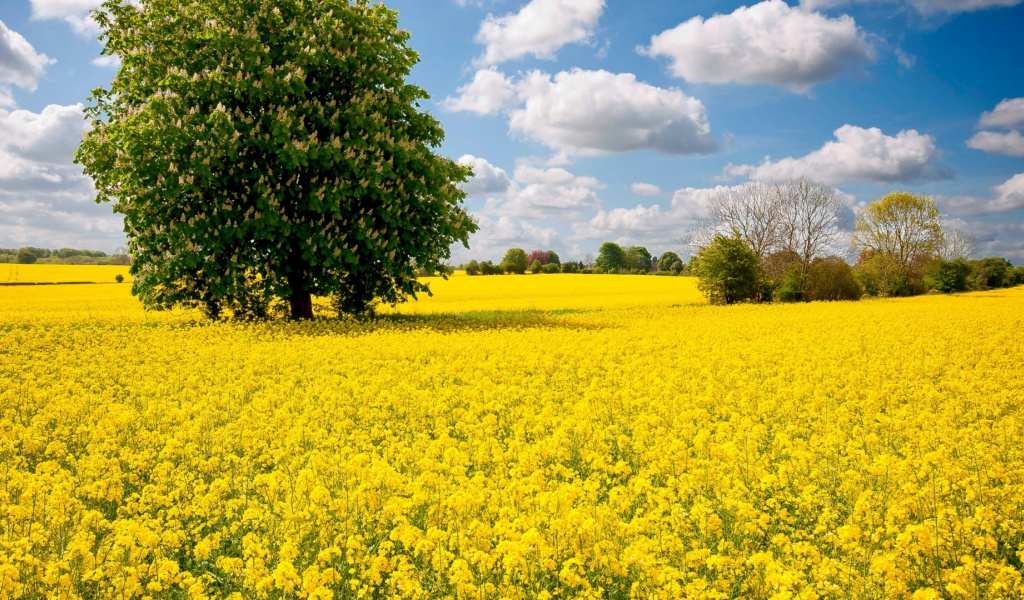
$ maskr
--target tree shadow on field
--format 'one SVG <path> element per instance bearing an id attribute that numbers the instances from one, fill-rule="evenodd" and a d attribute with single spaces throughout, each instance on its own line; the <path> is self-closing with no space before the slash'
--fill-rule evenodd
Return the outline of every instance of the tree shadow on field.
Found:
<path id="1" fill-rule="evenodd" d="M 307 323 L 289 324 L 297 329 L 291 333 L 299 335 L 341 335 L 356 336 L 377 333 L 430 331 L 440 333 L 459 333 L 492 331 L 497 330 L 508 331 L 537 329 L 596 330 L 608 328 L 608 324 L 573 318 L 573 316 L 600 311 L 565 310 L 514 310 L 472 311 L 457 313 L 397 314 L 379 315 L 367 318 L 349 319 L 322 319 Z"/>

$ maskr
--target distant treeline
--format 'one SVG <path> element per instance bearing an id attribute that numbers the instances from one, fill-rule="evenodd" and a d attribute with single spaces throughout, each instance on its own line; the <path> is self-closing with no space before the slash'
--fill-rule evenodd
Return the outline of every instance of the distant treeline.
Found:
<path id="1" fill-rule="evenodd" d="M 81 264 L 104 265 L 127 265 L 131 263 L 130 257 L 121 249 L 110 255 L 100 250 L 62 248 L 55 250 L 28 246 L 17 249 L 0 248 L 0 263 L 35 264 Z"/>
<path id="2" fill-rule="evenodd" d="M 613 242 L 604 242 L 597 256 L 589 255 L 582 261 L 561 261 L 559 256 L 554 250 L 535 250 L 527 254 L 522 248 L 510 248 L 499 263 L 473 260 L 458 266 L 470 275 L 524 274 L 528 272 L 535 274 L 566 273 L 597 274 L 644 274 L 673 275 L 686 274 L 686 267 L 675 252 L 665 252 L 660 258 L 653 256 L 644 246 L 635 246 L 623 247 Z"/>

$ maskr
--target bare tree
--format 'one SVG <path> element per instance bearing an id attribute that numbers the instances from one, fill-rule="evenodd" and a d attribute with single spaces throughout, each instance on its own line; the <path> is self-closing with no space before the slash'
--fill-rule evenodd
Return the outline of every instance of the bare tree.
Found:
<path id="1" fill-rule="evenodd" d="M 761 260 L 778 251 L 790 251 L 805 264 L 824 255 L 839 240 L 845 207 L 839 199 L 838 193 L 831 187 L 805 178 L 775 182 L 751 182 L 741 186 L 720 190 L 709 199 L 707 212 L 697 219 L 695 226 L 683 240 L 686 245 L 698 249 L 707 245 L 716 233 L 730 234 L 738 233 Z"/>
<path id="2" fill-rule="evenodd" d="M 584 258 L 584 261 L 586 268 L 593 268 L 593 265 L 595 257 L 594 253 L 587 253 Z"/>
<path id="3" fill-rule="evenodd" d="M 127 253 L 126 249 L 122 247 L 118 247 L 115 251 L 111 259 L 111 263 L 115 265 L 131 265 L 131 257 Z"/>
<path id="4" fill-rule="evenodd" d="M 776 245 L 778 249 L 795 253 L 800 259 L 804 266 L 809 265 L 813 259 L 822 257 L 837 243 L 842 232 L 841 228 L 845 206 L 840 199 L 835 189 L 830 186 L 805 178 L 776 182 L 775 187 L 777 195 L 779 219 Z"/>
<path id="5" fill-rule="evenodd" d="M 959 259 L 966 259 L 973 255 L 978 249 L 976 238 L 972 235 L 958 229 L 943 232 L 941 242 L 938 248 L 938 256 L 944 260 L 951 261 Z"/>
<path id="6" fill-rule="evenodd" d="M 778 232 L 781 222 L 780 204 L 776 187 L 773 183 L 753 181 L 738 187 L 721 189 L 710 197 L 706 214 L 697 220 L 697 225 L 690 233 L 687 239 L 688 245 L 698 248 L 706 246 L 716 234 L 739 234 L 761 260 L 776 247 L 778 240 Z"/>

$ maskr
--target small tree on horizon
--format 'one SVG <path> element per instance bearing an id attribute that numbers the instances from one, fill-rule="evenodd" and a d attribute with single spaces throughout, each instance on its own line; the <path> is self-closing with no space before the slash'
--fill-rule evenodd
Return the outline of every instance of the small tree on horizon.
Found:
<path id="1" fill-rule="evenodd" d="M 507 273 L 524 274 L 529 266 L 528 256 L 524 250 L 520 248 L 511 248 L 506 253 L 501 263 L 504 267 Z"/>
<path id="2" fill-rule="evenodd" d="M 615 273 L 626 266 L 626 258 L 623 248 L 614 242 L 605 242 L 600 246 L 598 255 L 594 264 L 609 273 Z"/>

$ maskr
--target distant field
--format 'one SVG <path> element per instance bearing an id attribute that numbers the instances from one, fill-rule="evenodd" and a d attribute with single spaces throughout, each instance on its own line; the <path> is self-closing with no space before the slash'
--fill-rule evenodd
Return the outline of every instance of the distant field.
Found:
<path id="1" fill-rule="evenodd" d="M 0 284 L 9 283 L 55 283 L 78 282 L 114 283 L 116 274 L 122 274 L 126 281 L 130 281 L 128 266 L 89 265 L 12 264 L 0 264 Z"/>
<path id="2" fill-rule="evenodd" d="M 124 285 L 0 287 L 0 598 L 641 598 L 856 599 L 1021 598 L 1024 519 L 1024 288 L 949 296 L 790 305 L 709 306 L 689 278 L 579 275 L 432 278 L 435 296 L 373 321 L 209 323 L 193 312 L 146 313 Z"/>

